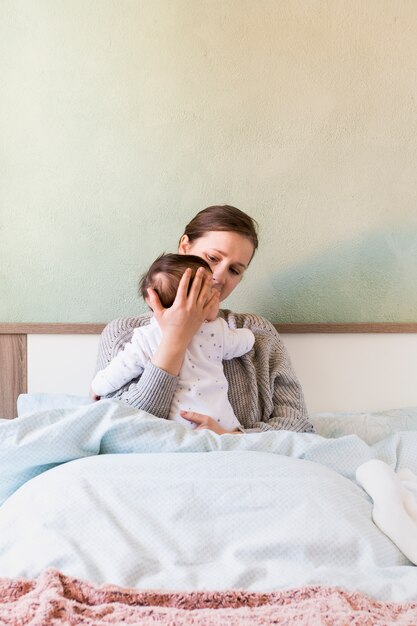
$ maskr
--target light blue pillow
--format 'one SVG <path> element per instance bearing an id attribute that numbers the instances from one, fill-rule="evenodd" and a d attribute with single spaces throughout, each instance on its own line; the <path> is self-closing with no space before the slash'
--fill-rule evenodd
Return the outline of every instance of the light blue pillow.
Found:
<path id="1" fill-rule="evenodd" d="M 405 408 L 374 412 L 322 412 L 311 415 L 310 418 L 315 428 L 316 433 L 327 438 L 335 438 L 352 434 L 356 435 L 370 445 L 374 444 L 387 436 L 400 431 L 417 431 L 417 407 L 407 407 Z"/>
<path id="2" fill-rule="evenodd" d="M 91 400 L 86 396 L 80 396 L 64 394 L 42 393 L 34 393 L 30 394 L 19 394 L 17 401 L 17 413 L 18 417 L 31 413 L 43 410 L 51 409 L 74 408 L 85 405 L 90 404 Z"/>

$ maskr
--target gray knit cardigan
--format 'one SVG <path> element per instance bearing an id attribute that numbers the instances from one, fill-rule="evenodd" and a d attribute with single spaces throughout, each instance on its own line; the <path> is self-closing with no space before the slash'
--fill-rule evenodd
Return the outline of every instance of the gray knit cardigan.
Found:
<path id="1" fill-rule="evenodd" d="M 226 321 L 230 328 L 248 328 L 255 334 L 255 344 L 251 351 L 241 357 L 223 362 L 225 375 L 229 384 L 229 400 L 244 432 L 257 432 L 278 429 L 302 432 L 315 432 L 308 418 L 301 387 L 292 368 L 287 351 L 273 325 L 263 317 L 251 314 L 237 314 L 224 309 L 220 314 Z M 168 419 L 169 412 L 178 378 L 168 373 L 149 362 L 141 376 L 109 396 L 118 399 L 161 418 Z M 105 328 L 101 336 L 97 364 L 97 371 L 104 368 L 117 353 L 130 341 L 135 328 L 149 324 L 151 312 L 138 317 L 122 318 L 110 322 Z"/>

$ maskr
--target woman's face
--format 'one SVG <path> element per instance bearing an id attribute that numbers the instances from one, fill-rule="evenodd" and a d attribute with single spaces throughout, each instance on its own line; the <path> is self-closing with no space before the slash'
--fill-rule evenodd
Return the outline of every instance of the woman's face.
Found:
<path id="1" fill-rule="evenodd" d="M 210 231 L 203 236 L 190 243 L 187 235 L 183 235 L 180 242 L 179 249 L 179 254 L 193 254 L 202 258 L 209 264 L 213 273 L 213 277 L 214 287 L 220 292 L 220 301 L 223 301 L 234 289 L 240 281 L 253 256 L 254 248 L 250 240 L 236 232 L 226 231 Z"/>

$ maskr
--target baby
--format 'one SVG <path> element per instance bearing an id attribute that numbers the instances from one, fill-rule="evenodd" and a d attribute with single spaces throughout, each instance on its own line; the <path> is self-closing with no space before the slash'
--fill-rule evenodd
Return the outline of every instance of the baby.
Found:
<path id="1" fill-rule="evenodd" d="M 226 430 L 238 430 L 240 426 L 228 398 L 228 383 L 223 371 L 222 361 L 241 356 L 252 349 L 254 342 L 254 334 L 248 329 L 230 329 L 224 320 L 218 316 L 219 305 L 197 331 L 187 348 L 170 411 L 169 418 L 189 427 L 195 426 L 179 415 L 181 410 L 196 412 L 214 417 Z M 106 368 L 97 373 L 91 385 L 93 393 L 97 396 L 105 396 L 119 389 L 127 383 L 141 375 L 146 364 L 152 357 L 160 342 L 162 334 L 156 319 L 152 317 L 149 325 L 135 329 L 131 340 L 116 356 Z M 211 273 L 210 267 L 202 258 L 192 255 L 166 254 L 158 257 L 141 279 L 139 286 L 140 293 L 146 302 L 148 288 L 152 287 L 157 293 L 163 306 L 168 309 L 173 304 L 181 277 L 188 267 L 192 270 L 190 286 L 198 268 L 204 267 L 206 271 Z"/>

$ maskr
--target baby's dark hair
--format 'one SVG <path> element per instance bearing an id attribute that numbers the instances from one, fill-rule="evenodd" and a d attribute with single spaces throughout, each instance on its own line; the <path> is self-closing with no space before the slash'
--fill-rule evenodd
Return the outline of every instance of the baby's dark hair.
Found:
<path id="1" fill-rule="evenodd" d="M 186 269 L 189 268 L 192 270 L 189 288 L 191 287 L 193 280 L 198 269 L 202 267 L 211 273 L 211 269 L 207 262 L 200 257 L 193 255 L 171 254 L 162 254 L 154 261 L 146 273 L 143 274 L 139 280 L 138 291 L 145 301 L 147 297 L 147 289 L 152 288 L 156 291 L 163 307 L 167 308 L 171 307 L 175 299 L 180 280 Z"/>

